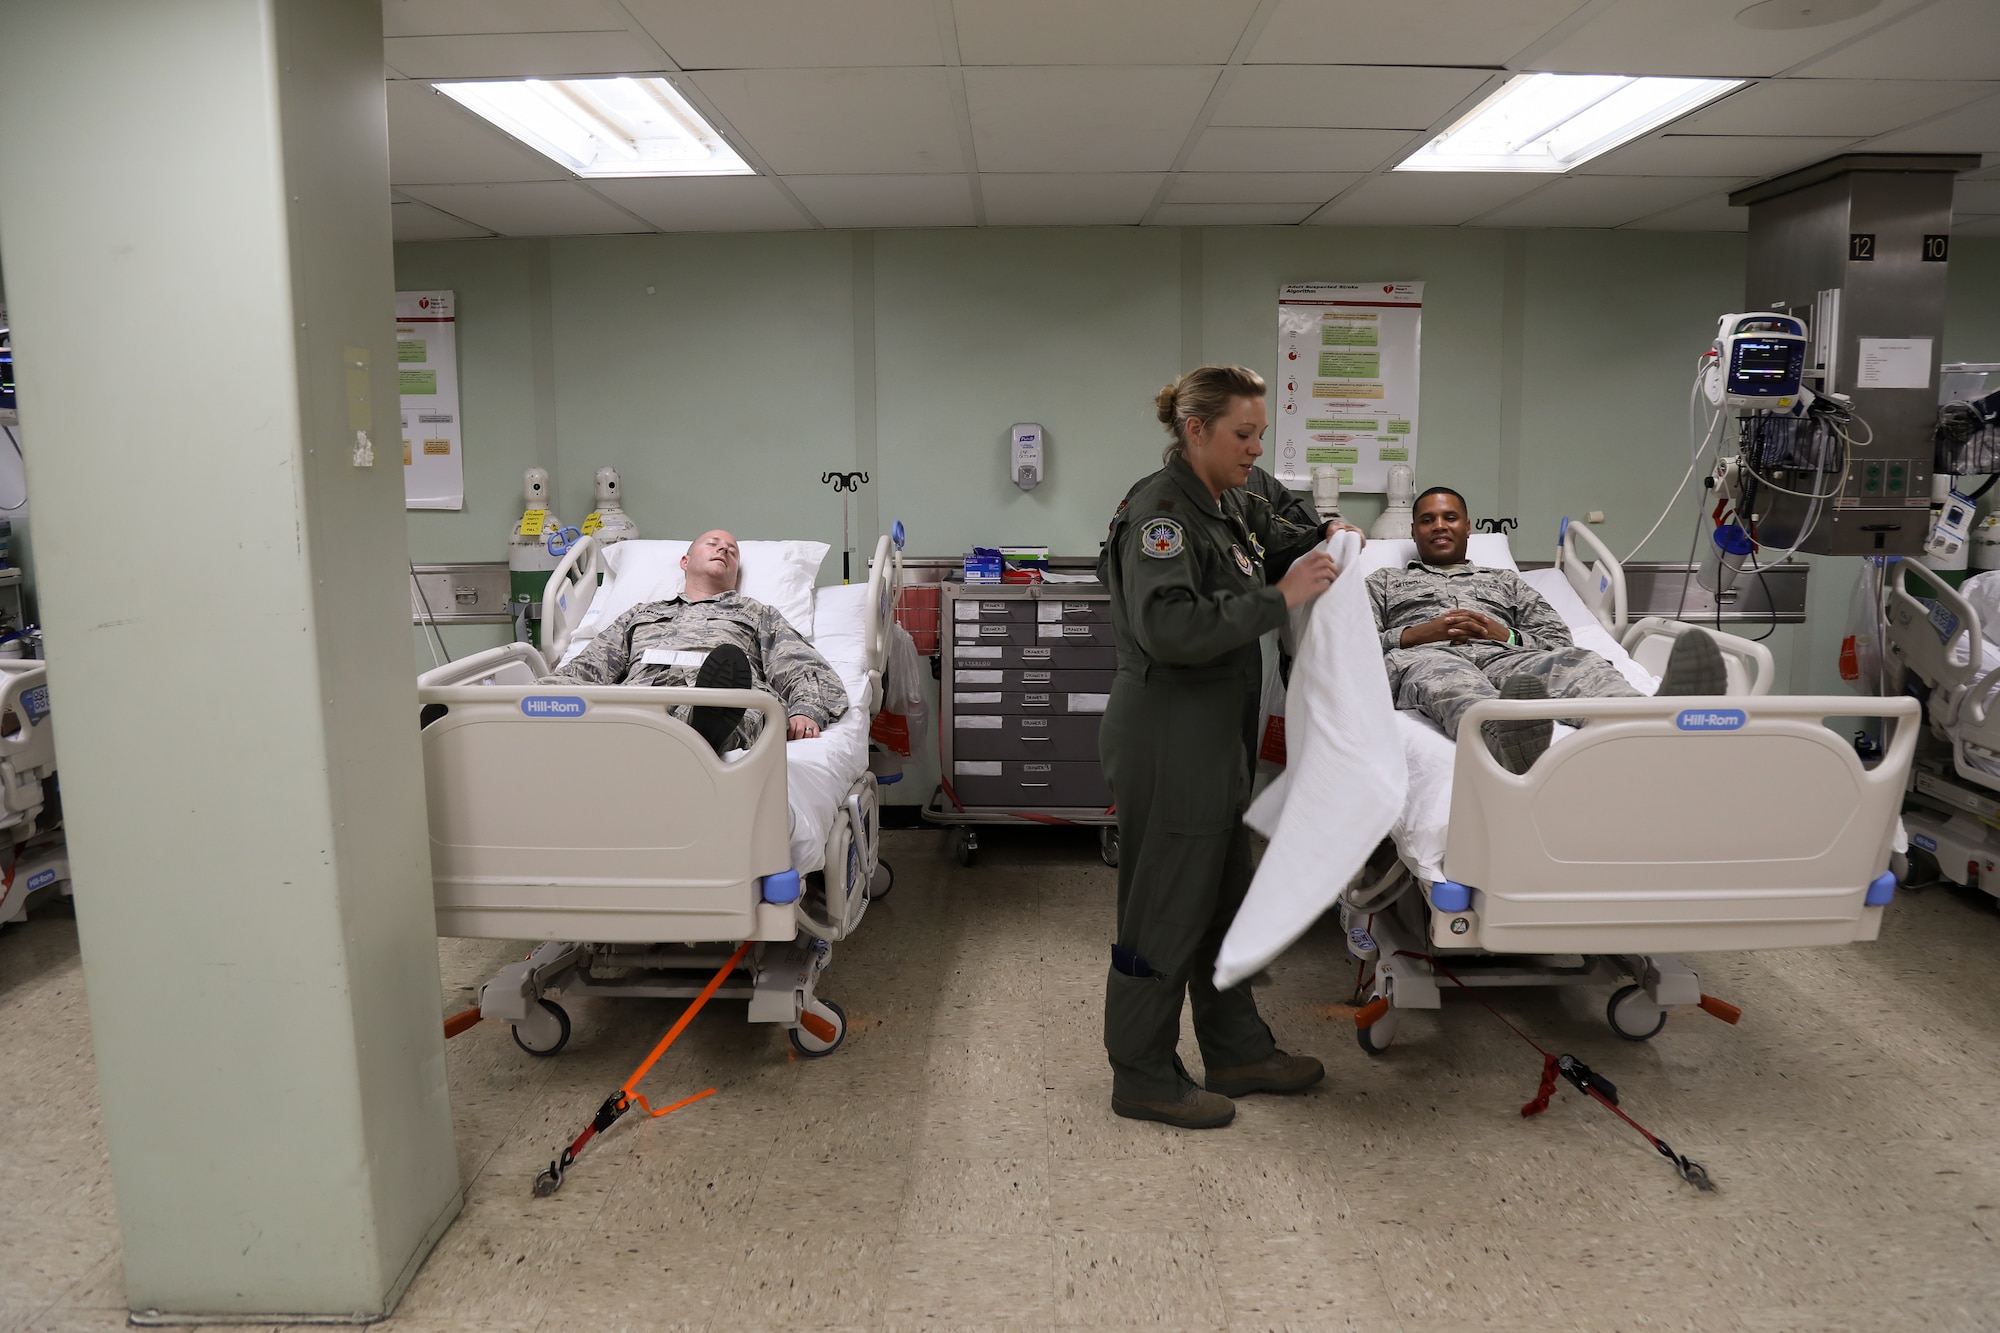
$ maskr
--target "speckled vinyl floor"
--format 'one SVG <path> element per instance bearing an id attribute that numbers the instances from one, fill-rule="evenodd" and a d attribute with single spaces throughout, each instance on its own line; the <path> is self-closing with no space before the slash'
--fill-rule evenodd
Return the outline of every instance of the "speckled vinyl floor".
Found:
<path id="1" fill-rule="evenodd" d="M 1462 996 L 1406 1021 L 1386 1056 L 1363 1055 L 1344 1007 L 1354 970 L 1326 923 L 1278 963 L 1259 1000 L 1284 1046 L 1326 1059 L 1329 1081 L 1302 1097 L 1245 1099 L 1231 1128 L 1194 1134 L 1113 1119 L 1097 1025 L 1114 887 L 1089 838 L 1055 831 L 990 836 L 980 865 L 961 870 L 929 831 L 888 835 L 898 881 L 822 984 L 851 1016 L 846 1046 L 824 1061 L 793 1058 L 781 1032 L 743 1023 L 741 1003 L 716 1003 L 649 1077 L 655 1100 L 716 1086 L 717 1095 L 657 1122 L 631 1116 L 590 1149 L 554 1199 L 531 1198 L 531 1176 L 612 1091 L 679 1009 L 666 1001 L 573 1001 L 574 1040 L 553 1060 L 523 1055 L 502 1025 L 480 1025 L 448 1045 L 466 1206 L 385 1328 L 445 1330 L 1170 1327 L 1207 1329 L 1840 1330 L 2000 1328 L 2000 914 L 1987 896 L 1942 888 L 1899 895 L 1878 943 L 1835 949 L 1692 958 L 1708 990 L 1744 1007 L 1741 1027 L 1680 1013 L 1651 1044 L 1623 1043 L 1602 1022 L 1603 989 L 1503 994 L 1500 1008 L 1555 1049 L 1573 1051 L 1615 1080 L 1636 1117 L 1709 1166 L 1721 1192 L 1698 1195 L 1609 1113 L 1564 1088 L 1543 1117 L 1519 1117 L 1538 1075 L 1536 1056 Z M 0 1243 L 0 1327 L 90 1331 L 124 1324 L 117 1234 L 96 1102 L 74 924 L 61 906 L 0 932 L 0 1185 L 9 1223 Z M 478 983 L 518 945 L 444 941 L 442 1011 L 464 1008 Z"/>

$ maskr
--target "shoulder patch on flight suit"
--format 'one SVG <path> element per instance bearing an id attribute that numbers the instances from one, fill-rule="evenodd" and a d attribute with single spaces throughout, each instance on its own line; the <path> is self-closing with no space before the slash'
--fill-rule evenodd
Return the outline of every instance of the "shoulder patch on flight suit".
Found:
<path id="1" fill-rule="evenodd" d="M 1144 523 L 1141 533 L 1141 546 L 1147 555 L 1156 558 L 1170 558 L 1179 554 L 1184 546 L 1184 533 L 1182 528 L 1175 520 L 1164 518 L 1155 518 Z"/>
<path id="2" fill-rule="evenodd" d="M 1235 563 L 1241 572 L 1247 576 L 1254 572 L 1252 561 L 1239 545 L 1231 544 L 1230 553 Z"/>

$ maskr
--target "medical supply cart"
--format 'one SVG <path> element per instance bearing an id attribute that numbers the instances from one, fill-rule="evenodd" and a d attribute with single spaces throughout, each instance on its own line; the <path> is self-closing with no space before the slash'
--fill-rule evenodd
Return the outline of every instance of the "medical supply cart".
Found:
<path id="1" fill-rule="evenodd" d="M 1094 580 L 1086 583 L 994 584 L 943 583 L 940 610 L 940 788 L 921 812 L 927 821 L 955 827 L 954 854 L 963 866 L 977 857 L 979 825 L 1030 823 L 1088 825 L 1100 828 L 1100 853 L 1107 864 L 1117 865 L 1118 839 L 1112 796 L 1098 757 L 1098 731 L 1117 666 L 1108 592 Z"/>

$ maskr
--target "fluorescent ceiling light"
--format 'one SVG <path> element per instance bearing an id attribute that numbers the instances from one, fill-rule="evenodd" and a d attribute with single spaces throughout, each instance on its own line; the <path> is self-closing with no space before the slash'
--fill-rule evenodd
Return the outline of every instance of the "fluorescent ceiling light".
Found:
<path id="1" fill-rule="evenodd" d="M 578 175 L 591 178 L 754 174 L 753 170 L 666 79 L 649 75 L 606 78 L 435 83 L 434 88 Z"/>
<path id="2" fill-rule="evenodd" d="M 1517 75 L 1481 104 L 1396 167 L 1400 171 L 1485 171 L 1564 172 L 1681 116 L 1741 86 L 1744 80 L 1612 76 L 1537 73 Z"/>

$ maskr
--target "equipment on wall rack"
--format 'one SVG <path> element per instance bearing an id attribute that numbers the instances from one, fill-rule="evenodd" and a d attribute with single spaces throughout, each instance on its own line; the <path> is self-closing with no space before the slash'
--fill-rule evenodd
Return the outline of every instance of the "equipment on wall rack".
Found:
<path id="1" fill-rule="evenodd" d="M 842 498 L 843 526 L 842 562 L 843 584 L 851 583 L 851 547 L 849 531 L 849 504 L 847 496 L 851 493 L 858 494 L 859 486 L 869 482 L 869 473 L 858 471 L 845 472 L 824 472 L 820 480 L 824 484 L 830 484 Z"/>

